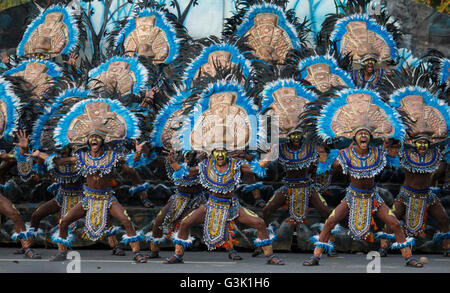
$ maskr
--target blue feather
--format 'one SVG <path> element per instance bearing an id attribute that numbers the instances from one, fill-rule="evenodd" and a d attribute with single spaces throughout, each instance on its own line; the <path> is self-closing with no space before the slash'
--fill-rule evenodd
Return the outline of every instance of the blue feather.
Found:
<path id="1" fill-rule="evenodd" d="M 319 162 L 316 173 L 319 174 L 323 174 L 332 169 L 331 168 L 331 167 L 335 160 L 337 159 L 339 150 L 337 149 L 331 149 L 325 162 Z"/>
<path id="2" fill-rule="evenodd" d="M 28 63 L 40 63 L 45 65 L 48 69 L 46 73 L 47 74 L 51 77 L 53 78 L 62 76 L 62 70 L 60 66 L 53 62 L 45 60 L 31 59 L 30 59 L 20 63 L 20 64 L 13 68 L 3 73 L 6 75 L 11 75 L 25 70 Z"/>
<path id="3" fill-rule="evenodd" d="M 244 36 L 254 24 L 254 20 L 255 16 L 261 13 L 270 13 L 278 15 L 278 26 L 284 29 L 290 38 L 292 45 L 294 49 L 300 49 L 300 41 L 297 34 L 296 30 L 292 24 L 288 22 L 288 21 L 283 10 L 278 6 L 266 3 L 265 4 L 252 6 L 245 14 L 243 23 L 238 27 L 236 31 L 236 35 L 240 37 Z"/>
<path id="4" fill-rule="evenodd" d="M 442 59 L 440 63 L 440 67 L 438 75 L 438 79 L 440 84 L 444 84 L 446 83 L 448 79 L 450 74 L 449 71 L 450 63 L 450 59 L 444 58 L 446 59 Z"/>
<path id="5" fill-rule="evenodd" d="M 31 35 L 39 25 L 43 24 L 47 15 L 54 12 L 61 13 L 64 15 L 63 21 L 66 26 L 68 30 L 68 42 L 60 54 L 68 54 L 72 52 L 75 48 L 78 42 L 79 36 L 79 32 L 76 19 L 69 11 L 69 8 L 64 8 L 58 5 L 55 5 L 50 7 L 40 14 L 37 18 L 33 20 L 27 28 L 21 41 L 18 46 L 17 51 L 17 55 L 21 56 L 25 54 L 25 45 Z"/>
<path id="6" fill-rule="evenodd" d="M 357 21 L 366 22 L 368 30 L 373 31 L 381 37 L 386 43 L 389 46 L 392 60 L 396 60 L 398 57 L 398 51 L 397 46 L 392 36 L 386 29 L 386 28 L 378 24 L 376 21 L 366 14 L 355 14 L 339 19 L 335 25 L 335 27 L 330 37 L 331 41 L 336 41 L 337 48 L 341 47 L 340 43 L 345 34 L 348 32 L 346 27 L 350 22 Z"/>
<path id="7" fill-rule="evenodd" d="M 137 57 L 114 56 L 109 59 L 103 63 L 99 66 L 89 71 L 89 79 L 94 79 L 98 76 L 103 72 L 106 71 L 111 63 L 120 61 L 128 63 L 130 65 L 129 68 L 134 74 L 136 79 L 136 82 L 134 86 L 132 91 L 134 94 L 138 94 L 142 91 L 146 89 L 146 84 L 148 80 L 148 70 L 141 64 L 139 62 Z"/>
<path id="8" fill-rule="evenodd" d="M 179 53 L 180 47 L 180 41 L 177 37 L 177 33 L 174 27 L 162 12 L 157 10 L 153 8 L 148 8 L 140 12 L 139 12 L 137 17 L 144 17 L 155 16 L 156 21 L 155 26 L 163 30 L 167 38 L 169 45 L 169 54 L 164 61 L 166 63 L 170 63 L 174 61 L 177 57 Z M 136 29 L 136 22 L 135 17 L 129 20 L 124 28 L 116 38 L 115 43 L 117 47 L 124 42 L 131 32 Z"/>
<path id="9" fill-rule="evenodd" d="M 87 99 L 79 102 L 75 104 L 67 114 L 58 122 L 57 126 L 54 131 L 54 139 L 57 146 L 63 148 L 69 144 L 69 141 L 66 135 L 72 120 L 84 113 L 85 108 L 87 104 L 92 103 L 99 103 L 97 102 L 107 103 L 111 107 L 110 111 L 115 113 L 120 116 L 124 119 L 127 126 L 127 130 L 126 139 L 137 139 L 141 134 L 139 127 L 139 121 L 137 117 L 117 100 L 113 100 L 101 98 L 96 99 Z"/>
<path id="10" fill-rule="evenodd" d="M 354 83 L 349 73 L 339 67 L 335 59 L 330 55 L 325 55 L 321 56 L 314 56 L 304 59 L 299 63 L 298 68 L 301 72 L 302 79 L 305 79 L 307 76 L 307 68 L 313 65 L 318 64 L 327 64 L 330 68 L 330 73 L 339 76 L 345 83 L 349 87 L 355 87 Z"/>
<path id="11" fill-rule="evenodd" d="M 10 83 L 1 77 L 0 78 L 0 102 L 4 103 L 6 107 L 6 118 L 7 122 L 2 133 L 0 133 L 0 138 L 7 138 L 7 139 L 11 138 L 13 133 L 17 130 L 19 113 L 21 107 L 19 102 L 19 98 L 15 95 L 13 91 Z"/>

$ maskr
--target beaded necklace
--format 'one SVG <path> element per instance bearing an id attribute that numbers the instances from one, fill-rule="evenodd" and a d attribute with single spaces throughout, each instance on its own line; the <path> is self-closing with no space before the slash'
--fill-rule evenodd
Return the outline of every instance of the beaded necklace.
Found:
<path id="1" fill-rule="evenodd" d="M 281 143 L 279 149 L 279 154 L 280 152 L 279 160 L 282 166 L 287 170 L 298 170 L 303 169 L 308 167 L 312 164 L 317 162 L 318 158 L 318 155 L 314 147 L 310 144 L 302 144 L 299 150 L 292 150 L 288 147 L 288 143 Z"/>
<path id="2" fill-rule="evenodd" d="M 89 153 L 89 151 L 82 151 L 77 154 L 78 158 L 76 164 L 76 168 L 82 176 L 86 177 L 87 175 L 99 172 L 101 176 L 107 174 L 109 174 L 112 170 L 117 164 L 121 158 L 119 154 L 111 150 L 107 150 L 99 157 L 92 157 Z"/>
<path id="3" fill-rule="evenodd" d="M 216 167 L 216 162 L 214 158 L 210 158 L 203 160 L 200 164 L 200 183 L 207 189 L 212 192 L 225 194 L 234 191 L 240 182 L 241 168 L 243 161 L 239 159 L 232 158 L 228 158 L 228 165 L 227 170 L 223 172 L 219 172 Z"/>
<path id="4" fill-rule="evenodd" d="M 379 148 L 375 147 L 370 147 L 368 155 L 364 156 L 361 156 L 357 154 L 353 147 L 339 150 L 338 160 L 341 165 L 343 169 L 343 174 L 348 174 L 356 178 L 371 178 L 375 176 L 381 172 L 384 168 L 386 164 L 386 156 L 383 150 Z"/>
<path id="5" fill-rule="evenodd" d="M 442 155 L 438 148 L 432 148 L 428 149 L 426 153 L 422 156 L 414 150 L 408 150 L 407 148 L 403 148 L 400 152 L 401 162 L 402 167 L 413 173 L 431 173 L 437 170 L 439 167 Z"/>

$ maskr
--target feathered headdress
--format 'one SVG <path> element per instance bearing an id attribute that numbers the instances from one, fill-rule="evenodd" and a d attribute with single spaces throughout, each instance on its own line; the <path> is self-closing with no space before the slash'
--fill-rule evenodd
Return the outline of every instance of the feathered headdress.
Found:
<path id="1" fill-rule="evenodd" d="M 252 148 L 256 149 L 259 144 L 261 120 L 258 109 L 254 103 L 247 97 L 243 86 L 236 81 L 221 80 L 208 86 L 200 95 L 200 97 L 190 114 L 190 123 L 186 123 L 183 127 L 181 139 L 181 143 L 183 150 L 191 150 L 211 152 L 215 149 L 224 149 L 231 151 L 238 149 Z"/>
<path id="2" fill-rule="evenodd" d="M 69 54 L 76 48 L 79 37 L 78 21 L 73 13 L 69 8 L 58 5 L 55 5 L 48 8 L 29 24 L 22 39 L 17 48 L 17 55 L 31 57 L 43 56 L 48 58 L 63 54 Z"/>
<path id="3" fill-rule="evenodd" d="M 89 136 L 95 134 L 101 136 L 106 144 L 113 142 L 136 139 L 141 135 L 138 118 L 128 109 L 117 100 L 100 98 L 98 99 L 87 99 L 76 103 L 67 114 L 62 117 L 58 122 L 53 135 L 57 147 L 63 148 L 69 144 L 73 145 L 82 146 L 87 145 Z"/>
<path id="4" fill-rule="evenodd" d="M 330 88 L 339 86 L 350 87 L 355 87 L 354 83 L 350 75 L 345 71 L 339 67 L 335 59 L 330 55 L 325 55 L 321 56 L 315 56 L 304 59 L 299 63 L 298 68 L 301 73 L 301 78 L 306 80 L 316 89 L 321 92 L 327 92 Z"/>
<path id="5" fill-rule="evenodd" d="M 137 57 L 113 56 L 115 57 L 110 58 L 99 66 L 89 71 L 89 88 L 94 89 L 100 87 L 105 87 L 111 90 L 118 91 L 120 94 L 125 95 L 131 93 L 138 94 L 145 89 L 148 78 L 148 70 L 139 62 Z"/>
<path id="6" fill-rule="evenodd" d="M 8 81 L 1 77 L 0 78 L 0 139 L 10 140 L 16 130 L 18 126 L 19 118 L 21 107 L 20 101 L 13 91 L 11 85 Z"/>
<path id="7" fill-rule="evenodd" d="M 280 64 L 284 63 L 285 57 L 289 50 L 294 49 L 298 50 L 305 45 L 306 37 L 310 30 L 307 25 L 307 21 L 300 23 L 295 16 L 295 11 L 291 10 L 286 10 L 287 1 L 252 1 L 247 0 L 236 3 L 237 13 L 226 21 L 224 35 L 229 35 L 233 34 L 240 38 L 246 37 L 248 46 L 252 48 L 253 53 L 258 59 L 269 62 Z"/>
<path id="8" fill-rule="evenodd" d="M 152 7 L 137 12 L 135 17 L 128 20 L 125 26 L 115 38 L 115 46 L 119 47 L 123 47 L 124 54 L 131 56 L 137 55 L 150 58 L 154 64 L 167 63 L 172 63 L 178 56 L 180 49 L 180 40 L 177 36 L 177 31 L 175 25 L 170 22 L 163 11 Z"/>
<path id="9" fill-rule="evenodd" d="M 365 89 L 345 89 L 337 93 L 337 97 L 332 98 L 320 111 L 319 117 L 317 121 L 316 129 L 318 133 L 324 141 L 329 142 L 336 138 L 343 138 L 352 139 L 357 132 L 362 129 L 368 130 L 375 139 L 380 138 L 392 138 L 402 141 L 405 134 L 405 129 L 397 111 L 382 101 L 377 92 Z"/>
<path id="10" fill-rule="evenodd" d="M 398 89 L 390 96 L 390 104 L 397 109 L 402 115 L 406 116 L 406 123 L 408 127 L 406 131 L 408 135 L 405 139 L 405 143 L 410 144 L 419 139 L 426 139 L 432 143 L 437 143 L 445 140 L 448 136 L 448 124 L 450 120 L 450 111 L 449 106 L 426 89 L 418 86 L 411 86 Z"/>
<path id="11" fill-rule="evenodd" d="M 296 128 L 299 123 L 299 118 L 303 111 L 306 104 L 314 101 L 317 97 L 312 91 L 308 90 L 299 82 L 292 79 L 281 79 L 268 83 L 265 87 L 262 93 L 261 109 L 261 113 L 273 116 L 278 116 L 279 120 L 280 138 L 286 138 L 289 133 Z"/>

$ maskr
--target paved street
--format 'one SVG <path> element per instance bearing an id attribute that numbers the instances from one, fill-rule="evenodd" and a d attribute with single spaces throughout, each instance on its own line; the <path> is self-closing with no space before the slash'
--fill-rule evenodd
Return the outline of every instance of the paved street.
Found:
<path id="1" fill-rule="evenodd" d="M 66 273 L 68 267 L 75 269 L 79 267 L 81 273 L 264 273 L 363 273 L 367 271 L 367 267 L 371 260 L 367 260 L 365 254 L 341 254 L 335 258 L 323 257 L 319 267 L 303 267 L 302 263 L 310 254 L 293 252 L 289 253 L 277 253 L 287 264 L 283 266 L 264 265 L 265 261 L 264 256 L 252 257 L 250 252 L 241 252 L 240 255 L 245 259 L 233 262 L 229 260 L 226 252 L 197 252 L 187 251 L 184 257 L 185 264 L 169 265 L 162 264 L 162 259 L 150 260 L 145 264 L 137 264 L 131 261 L 131 252 L 126 250 L 127 256 L 112 256 L 109 250 L 77 250 L 80 254 L 80 262 L 78 267 L 70 260 L 60 263 L 53 263 L 48 261 L 49 257 L 56 253 L 56 249 L 35 249 L 44 258 L 40 260 L 24 259 L 22 255 L 14 255 L 15 248 L 0 247 L 0 273 Z M 380 259 L 380 272 L 385 273 L 450 273 L 450 259 L 438 254 L 428 255 L 417 255 L 417 257 L 426 256 L 429 262 L 421 269 L 405 267 L 403 260 L 399 254 L 392 254 L 387 257 Z M 172 254 L 170 250 L 161 251 L 161 255 L 164 259 Z"/>

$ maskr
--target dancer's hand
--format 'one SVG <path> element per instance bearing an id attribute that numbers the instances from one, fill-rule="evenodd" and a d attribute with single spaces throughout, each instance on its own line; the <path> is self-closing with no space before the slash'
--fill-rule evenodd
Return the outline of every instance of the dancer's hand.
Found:
<path id="1" fill-rule="evenodd" d="M 10 64 L 10 59 L 6 52 L 7 51 L 3 51 L 1 54 L 1 58 L 2 62 L 6 65 L 6 64 Z"/>
<path id="2" fill-rule="evenodd" d="M 136 153 L 140 155 L 141 154 L 142 154 L 144 147 L 147 142 L 145 141 L 139 144 L 138 143 L 137 139 L 135 142 L 135 147 Z"/>
<path id="3" fill-rule="evenodd" d="M 77 66 L 76 65 L 76 62 L 79 55 L 76 53 L 72 53 L 67 61 L 62 61 L 65 63 L 73 67 Z"/>
<path id="4" fill-rule="evenodd" d="M 27 136 L 25 131 L 20 129 L 18 130 L 20 131 L 16 132 L 16 136 L 18 140 L 18 142 L 17 143 L 13 143 L 14 145 L 19 147 L 22 149 L 27 149 L 29 144 L 29 139 L 30 135 Z"/>
<path id="5" fill-rule="evenodd" d="M 35 158 L 39 158 L 39 157 L 41 153 L 39 150 L 35 150 L 32 154 L 25 154 L 26 156 Z"/>

